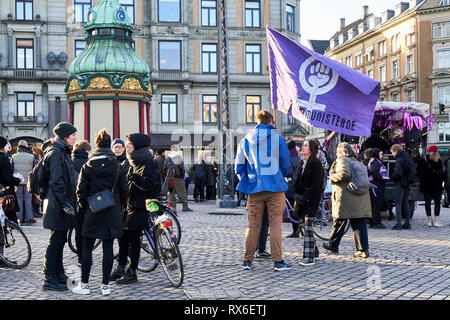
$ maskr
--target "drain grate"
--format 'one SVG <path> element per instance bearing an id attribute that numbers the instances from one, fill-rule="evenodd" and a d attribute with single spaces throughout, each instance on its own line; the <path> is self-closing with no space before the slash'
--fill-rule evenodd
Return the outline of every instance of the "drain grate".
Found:
<path id="1" fill-rule="evenodd" d="M 231 216 L 244 215 L 243 213 L 229 212 L 211 212 L 207 214 L 214 215 L 229 215 Z"/>

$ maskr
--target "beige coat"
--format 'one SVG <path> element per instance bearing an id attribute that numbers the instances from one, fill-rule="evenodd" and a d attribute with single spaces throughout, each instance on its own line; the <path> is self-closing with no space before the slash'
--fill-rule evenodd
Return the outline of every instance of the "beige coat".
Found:
<path id="1" fill-rule="evenodd" d="M 356 195 L 347 191 L 346 187 L 351 176 L 350 163 L 350 158 L 346 157 L 338 157 L 330 169 L 330 180 L 332 187 L 332 215 L 334 219 L 372 218 L 370 198 L 369 192 L 363 195 Z"/>

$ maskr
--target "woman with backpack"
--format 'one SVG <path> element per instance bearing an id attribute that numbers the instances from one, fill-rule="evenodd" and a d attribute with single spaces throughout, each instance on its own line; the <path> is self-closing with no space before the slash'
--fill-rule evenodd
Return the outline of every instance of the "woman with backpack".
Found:
<path id="1" fill-rule="evenodd" d="M 143 230 L 148 228 L 148 214 L 146 209 L 145 200 L 155 198 L 160 191 L 161 185 L 161 177 L 157 169 L 153 156 L 149 151 L 150 137 L 144 134 L 139 133 L 135 133 L 128 136 L 126 140 L 126 147 L 127 157 L 130 163 L 130 168 L 127 175 L 127 179 L 129 190 L 129 197 L 127 205 L 127 213 L 124 219 L 124 231 L 123 235 L 119 240 L 119 253 L 118 266 L 111 275 L 110 281 L 116 281 L 117 284 L 127 284 L 137 282 L 137 278 L 136 271 L 139 261 L 141 247 L 140 238 Z M 131 263 L 126 273 L 125 268 L 129 251 Z"/>
<path id="2" fill-rule="evenodd" d="M 82 274 L 81 283 L 71 291 L 80 294 L 89 294 L 89 276 L 92 265 L 92 253 L 96 239 L 102 239 L 103 255 L 103 276 L 101 286 L 101 291 L 104 296 L 110 294 L 109 283 L 109 278 L 112 270 L 114 257 L 113 248 L 113 240 L 120 238 L 123 234 L 123 230 L 121 210 L 121 206 L 125 206 L 128 196 L 128 188 L 125 174 L 122 170 L 111 149 L 111 138 L 104 128 L 95 135 L 95 144 L 97 148 L 89 154 L 89 159 L 87 163 L 82 166 L 76 194 L 80 210 L 84 216 L 84 220 L 82 228 L 83 243 L 82 256 Z M 112 190 L 114 203 L 111 208 L 98 212 L 92 212 L 88 199 L 97 193 L 106 190 Z"/>
<path id="3" fill-rule="evenodd" d="M 427 217 L 427 225 L 429 226 L 442 227 L 443 225 L 439 217 L 440 214 L 441 200 L 443 188 L 443 183 L 446 177 L 445 168 L 441 160 L 438 152 L 438 148 L 435 144 L 426 149 L 428 153 L 424 158 L 420 159 L 417 165 L 417 175 L 420 181 L 420 191 L 424 194 L 425 202 L 425 209 Z M 431 213 L 431 201 L 434 200 L 434 222 Z"/>
<path id="4" fill-rule="evenodd" d="M 356 257 L 369 258 L 369 246 L 366 219 L 372 218 L 370 199 L 368 191 L 361 195 L 358 195 L 351 192 L 348 187 L 351 177 L 351 161 L 358 161 L 355 153 L 350 144 L 343 142 L 338 145 L 337 152 L 338 157 L 332 165 L 330 169 L 330 180 L 333 189 L 332 196 L 332 208 L 333 224 L 329 242 L 324 242 L 322 247 L 334 253 L 338 253 L 340 242 L 344 234 L 348 220 L 350 221 L 354 235 L 355 246 L 357 250 L 354 255 Z M 367 169 L 365 173 L 367 176 Z"/>

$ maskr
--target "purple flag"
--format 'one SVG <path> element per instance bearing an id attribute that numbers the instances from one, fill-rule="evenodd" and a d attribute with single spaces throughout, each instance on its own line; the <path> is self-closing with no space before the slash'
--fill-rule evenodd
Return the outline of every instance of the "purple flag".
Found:
<path id="1" fill-rule="evenodd" d="M 375 107 L 379 97 L 380 89 L 380 83 L 345 65 L 317 53 L 288 38 L 271 28 L 267 27 L 267 34 L 272 102 L 273 108 L 288 114 L 314 127 L 318 127 L 353 136 L 370 136 Z"/>

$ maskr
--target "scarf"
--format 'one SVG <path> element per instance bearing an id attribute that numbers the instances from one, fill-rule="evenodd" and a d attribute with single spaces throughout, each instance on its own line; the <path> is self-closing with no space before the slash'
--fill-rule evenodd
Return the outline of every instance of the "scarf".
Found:
<path id="1" fill-rule="evenodd" d="M 96 160 L 92 158 L 96 158 L 98 159 L 99 157 L 106 158 L 110 160 L 114 159 L 115 157 L 115 155 L 110 148 L 98 148 L 94 150 L 89 154 L 89 160 Z"/>

